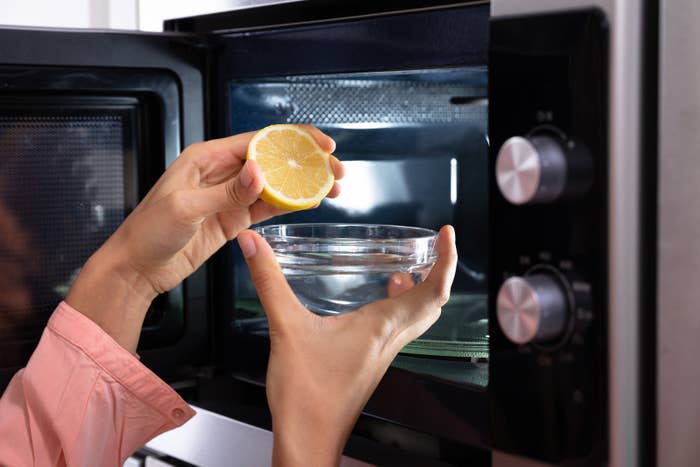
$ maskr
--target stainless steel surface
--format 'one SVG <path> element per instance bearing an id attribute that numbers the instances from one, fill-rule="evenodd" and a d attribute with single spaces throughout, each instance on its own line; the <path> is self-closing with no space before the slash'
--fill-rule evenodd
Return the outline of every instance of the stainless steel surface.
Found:
<path id="1" fill-rule="evenodd" d="M 611 19 L 610 112 L 608 246 L 609 250 L 608 309 L 609 440 L 610 466 L 631 467 L 640 465 L 639 403 L 640 397 L 640 368 L 639 350 L 641 346 L 639 326 L 640 266 L 640 178 L 641 42 L 642 0 L 615 0 L 615 17 Z"/>
<path id="2" fill-rule="evenodd" d="M 502 194 L 510 203 L 518 205 L 527 203 L 534 199 L 540 183 L 541 173 L 541 164 L 537 149 L 525 138 L 516 136 L 508 139 L 499 150 L 496 165 L 496 176 L 499 189 Z"/>
<path id="3" fill-rule="evenodd" d="M 270 467 L 272 458 L 272 433 L 268 431 L 192 406 L 196 413 L 195 417 L 180 427 L 160 435 L 148 443 L 146 447 L 181 460 L 203 467 Z M 343 456 L 340 463 L 340 467 L 370 467 L 369 464 Z"/>
<path id="4" fill-rule="evenodd" d="M 143 467 L 172 467 L 173 465 L 172 463 L 158 459 L 158 458 L 148 456 L 144 461 Z"/>
<path id="5" fill-rule="evenodd" d="M 555 201 L 565 190 L 567 179 L 567 161 L 563 148 L 552 138 L 545 136 L 536 136 L 532 138 L 525 138 L 517 136 L 508 139 L 501 148 L 497 157 L 496 170 L 497 183 L 501 192 L 506 199 L 513 204 L 518 205 L 530 203 L 545 203 Z"/>
<path id="6" fill-rule="evenodd" d="M 540 316 L 540 307 L 537 296 L 534 290 L 522 277 L 511 277 L 501 286 L 497 298 L 497 315 L 500 327 L 509 340 L 517 344 L 523 344 L 533 340 L 538 331 Z"/>
<path id="7" fill-rule="evenodd" d="M 519 0 L 494 0 L 491 4 L 491 16 L 500 16 L 577 9 L 596 6 L 606 13 L 610 25 L 609 92 L 610 99 L 609 130 L 609 193 L 610 201 L 608 214 L 609 280 L 608 306 L 609 380 L 609 453 L 611 467 L 639 466 L 639 389 L 640 373 L 639 348 L 641 344 L 638 323 L 639 304 L 640 192 L 640 113 L 642 0 L 534 0 L 526 2 Z M 678 13 L 693 2 L 686 0 L 674 5 Z M 689 48 L 695 43 L 686 36 L 683 45 Z M 687 21 L 698 20 L 697 16 L 686 15 Z"/>
<path id="8" fill-rule="evenodd" d="M 697 394 L 700 383 L 700 365 L 697 360 L 700 353 L 700 314 L 698 310 L 700 295 L 697 279 L 700 274 L 700 211 L 697 204 L 700 198 L 700 78 L 700 4 L 697 0 L 661 0 L 660 5 L 660 43 L 659 168 L 657 314 L 657 419 L 658 437 L 657 466 L 662 467 L 699 465 L 700 445 L 697 440 L 700 432 L 700 399 Z"/>
<path id="9" fill-rule="evenodd" d="M 528 277 L 512 277 L 505 281 L 501 287 L 497 298 L 497 315 L 500 327 L 509 340 L 517 344 L 523 344 L 533 341 L 543 342 L 560 336 L 565 329 L 568 316 L 568 300 L 566 292 L 556 278 L 546 274 L 536 274 Z"/>
<path id="10" fill-rule="evenodd" d="M 471 70 L 449 69 L 412 73 L 379 73 L 334 75 L 331 80 L 327 75 L 316 75 L 279 79 L 260 84 L 266 88 L 263 92 L 268 99 L 275 98 L 269 105 L 274 107 L 278 115 L 284 116 L 286 123 L 301 123 L 312 122 L 316 125 L 355 129 L 404 127 L 465 122 L 472 124 L 483 121 L 487 118 L 488 102 L 485 96 L 485 83 L 478 81 L 485 80 L 485 69 L 479 68 Z M 261 89 L 252 84 L 238 84 L 237 89 L 240 95 L 247 89 L 260 98 Z M 452 105 L 449 100 L 455 96 L 463 96 L 471 100 L 468 105 Z M 406 111 L 408 94 L 410 98 L 411 113 Z"/>
<path id="11" fill-rule="evenodd" d="M 269 5 L 285 3 L 292 3 L 299 2 L 305 0 L 235 0 L 235 7 L 231 9 L 240 9 L 254 7 Z"/>

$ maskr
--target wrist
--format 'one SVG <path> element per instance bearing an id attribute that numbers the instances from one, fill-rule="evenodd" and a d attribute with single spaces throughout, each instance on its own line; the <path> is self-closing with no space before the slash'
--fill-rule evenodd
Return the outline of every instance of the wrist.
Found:
<path id="1" fill-rule="evenodd" d="M 337 466 L 341 457 L 346 436 L 331 436 L 314 429 L 308 429 L 306 420 L 302 417 L 296 424 L 285 429 L 273 424 L 273 450 L 272 463 L 273 467 L 297 467 L 313 465 L 318 466 Z"/>
<path id="2" fill-rule="evenodd" d="M 119 256 L 110 251 L 109 241 L 90 257 L 81 270 L 65 299 L 68 304 L 95 322 L 118 343 L 130 352 L 135 353 L 144 317 L 153 299 L 157 295 L 148 282 L 141 279 L 137 273 L 120 260 Z"/>
<path id="3" fill-rule="evenodd" d="M 348 427 L 346 423 L 335 423 L 328 414 L 311 408 L 296 407 L 300 409 L 284 415 L 273 413 L 273 467 L 290 467 L 314 465 L 321 466 L 334 466 L 338 465 L 346 442 L 352 428 L 352 422 Z M 320 401 L 316 400 L 309 400 L 309 405 Z"/>

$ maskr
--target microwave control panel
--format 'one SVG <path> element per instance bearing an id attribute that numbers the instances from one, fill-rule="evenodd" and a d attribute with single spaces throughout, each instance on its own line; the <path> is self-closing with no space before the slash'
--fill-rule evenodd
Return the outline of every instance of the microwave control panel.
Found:
<path id="1" fill-rule="evenodd" d="M 516 205 L 542 203 L 552 203 L 560 200 L 581 198 L 589 191 L 592 181 L 592 161 L 590 153 L 584 145 L 568 138 L 551 127 L 537 128 L 527 136 L 512 136 L 500 147 L 496 161 L 496 180 L 500 193 L 511 203 Z"/>
<path id="2" fill-rule="evenodd" d="M 493 444 L 495 449 L 549 462 L 564 463 L 573 459 L 600 462 L 605 455 L 606 398 L 607 166 L 607 122 L 608 116 L 607 73 L 608 63 L 607 26 L 603 13 L 594 10 L 496 19 L 491 20 L 489 70 L 490 200 L 490 246 L 489 321 L 490 346 L 489 383 Z"/>
<path id="3" fill-rule="evenodd" d="M 539 263 L 531 267 L 515 268 L 516 273 L 506 272 L 501 286 L 496 297 L 496 313 L 498 323 L 503 334 L 512 342 L 519 345 L 530 344 L 546 350 L 553 350 L 557 347 L 565 345 L 573 339 L 576 345 L 583 344 L 583 336 L 592 318 L 591 303 L 591 287 L 590 283 L 578 277 L 571 267 L 572 261 L 563 260 L 564 269 L 558 269 L 554 263 Z M 530 256 L 522 255 L 520 259 L 527 266 L 530 262 Z"/>

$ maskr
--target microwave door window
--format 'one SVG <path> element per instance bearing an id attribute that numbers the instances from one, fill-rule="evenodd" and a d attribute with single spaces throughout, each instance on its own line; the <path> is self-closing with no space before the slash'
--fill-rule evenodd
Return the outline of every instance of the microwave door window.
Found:
<path id="1" fill-rule="evenodd" d="M 444 307 L 439 321 L 420 338 L 407 346 L 396 360 L 394 366 L 460 382 L 483 385 L 487 382 L 488 340 L 487 301 L 487 148 L 487 77 L 485 68 L 467 68 L 337 75 L 295 76 L 229 82 L 229 132 L 233 134 L 277 123 L 311 123 L 336 139 L 338 156 L 347 167 L 340 198 L 325 200 L 317 209 L 289 214 L 269 222 L 327 222 L 397 224 L 437 229 L 448 223 L 455 226 L 458 240 L 459 264 L 449 303 Z M 266 334 L 266 322 L 241 255 L 237 251 L 234 281 L 235 329 L 245 334 Z"/>
<path id="2" fill-rule="evenodd" d="M 0 341 L 34 339 L 41 332 L 48 316 L 65 294 L 84 261 L 116 228 L 125 216 L 125 169 L 124 162 L 125 144 L 124 133 L 127 122 L 123 111 L 105 112 L 82 111 L 57 113 L 48 107 L 44 112 L 0 111 L 0 144 L 1 150 L 0 169 L 0 268 L 3 278 L 0 282 Z"/>

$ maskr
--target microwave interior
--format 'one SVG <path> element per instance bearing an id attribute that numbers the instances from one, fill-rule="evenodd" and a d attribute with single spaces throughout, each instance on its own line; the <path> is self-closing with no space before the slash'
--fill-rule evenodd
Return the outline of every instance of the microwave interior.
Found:
<path id="1" fill-rule="evenodd" d="M 347 168 L 339 198 L 324 200 L 317 209 L 287 214 L 268 223 L 300 223 L 317 222 L 395 224 L 435 229 L 449 223 L 455 226 L 459 263 L 449 303 L 443 307 L 440 320 L 419 339 L 403 348 L 367 403 L 353 433 L 383 445 L 395 442 L 412 453 L 418 445 L 424 456 L 436 444 L 456 443 L 461 457 L 480 460 L 490 445 L 489 420 L 489 212 L 490 199 L 488 122 L 489 114 L 488 25 L 489 7 L 482 4 L 343 21 L 238 31 L 231 23 L 238 15 L 205 17 L 165 23 L 172 30 L 215 31 L 215 45 L 210 52 L 210 83 L 217 98 L 210 100 L 211 129 L 213 137 L 222 137 L 278 123 L 308 123 L 317 127 L 337 141 L 336 155 Z M 268 325 L 236 242 L 230 242 L 210 261 L 212 307 L 215 315 L 214 356 L 219 379 L 193 397 L 194 403 L 256 426 L 271 427 L 263 387 L 269 352 Z"/>
<path id="2" fill-rule="evenodd" d="M 12 368 L 23 365 L 33 350 L 52 311 L 65 296 L 84 262 L 117 228 L 145 194 L 164 168 L 164 141 L 180 136 L 170 133 L 163 124 L 164 108 L 156 94 L 146 92 L 81 90 L 81 80 L 97 80 L 104 71 L 92 70 L 6 67 L 0 71 L 6 80 L 23 84 L 0 93 L 0 140 L 3 149 L 0 165 L 0 268 L 4 271 L 15 271 L 12 275 L 3 274 L 0 298 L 0 368 Z M 140 345 L 146 349 L 176 341 L 182 332 L 183 316 L 182 289 L 178 289 L 156 298 L 146 318 Z M 142 83 L 162 81 L 161 72 L 132 73 L 122 86 L 136 79 Z M 68 89 L 51 89 L 46 85 L 50 81 Z"/>
<path id="3" fill-rule="evenodd" d="M 487 260 L 488 148 L 487 123 L 487 69 L 483 67 L 452 67 L 420 70 L 274 77 L 258 79 L 231 80 L 228 84 L 229 108 L 228 133 L 233 134 L 253 130 L 274 123 L 311 123 L 334 138 L 337 144 L 336 154 L 346 166 L 346 177 L 341 181 L 342 195 L 335 199 L 325 199 L 317 209 L 287 214 L 266 223 L 295 223 L 318 222 L 388 224 L 424 227 L 436 230 L 447 223 L 455 226 L 459 260 L 458 267 L 449 302 L 443 307 L 440 319 L 420 338 L 406 346 L 393 363 L 394 367 L 458 383 L 486 386 L 488 378 Z M 234 296 L 229 325 L 235 334 L 266 337 L 268 331 L 266 319 L 237 245 L 232 244 L 235 273 L 229 286 Z"/>

